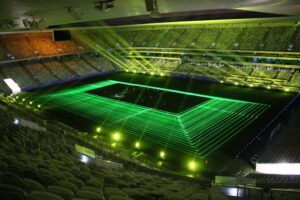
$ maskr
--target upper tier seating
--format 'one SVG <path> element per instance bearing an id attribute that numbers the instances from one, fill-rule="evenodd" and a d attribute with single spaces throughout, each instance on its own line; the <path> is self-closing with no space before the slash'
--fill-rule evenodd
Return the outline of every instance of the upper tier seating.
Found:
<path id="1" fill-rule="evenodd" d="M 211 24 L 198 24 L 188 25 L 184 24 L 176 25 L 164 25 L 160 26 L 154 25 L 130 27 L 114 28 L 108 32 L 102 29 L 80 30 L 76 30 L 72 31 L 75 37 L 82 38 L 88 38 L 93 40 L 104 48 L 118 48 L 139 47 L 168 48 L 185 48 L 208 49 L 233 50 L 262 51 L 291 51 L 297 52 L 300 48 L 299 40 L 300 34 L 299 27 L 295 26 L 292 22 L 287 25 L 283 22 L 274 22 L 264 25 L 264 23 L 254 22 L 228 22 L 228 24 L 214 22 Z"/>
<path id="2" fill-rule="evenodd" d="M 6 34 L 0 35 L 0 61 L 7 60 L 17 59 L 30 58 L 41 56 L 47 56 L 60 54 L 75 53 L 84 50 L 84 47 L 76 43 L 72 40 L 66 41 L 59 41 L 57 42 L 53 40 L 52 32 L 42 32 L 38 33 Z"/>

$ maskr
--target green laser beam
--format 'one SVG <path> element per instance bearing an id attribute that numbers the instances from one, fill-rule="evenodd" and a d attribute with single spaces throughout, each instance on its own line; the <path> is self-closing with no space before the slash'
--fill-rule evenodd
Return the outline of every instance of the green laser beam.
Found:
<path id="1" fill-rule="evenodd" d="M 102 126 L 106 126 L 118 130 L 123 129 L 126 133 L 142 139 L 147 140 L 165 147 L 178 150 L 187 153 L 191 153 L 201 158 L 204 158 L 212 153 L 225 143 L 252 123 L 268 109 L 270 105 L 239 100 L 199 94 L 172 89 L 132 83 L 110 80 L 105 81 L 50 93 L 37 97 L 39 101 L 47 101 L 51 108 L 53 106 L 97 122 L 101 122 Z M 121 84 L 171 92 L 200 97 L 208 98 L 208 100 L 197 105 L 178 114 L 138 105 L 135 104 L 87 93 L 89 91 L 98 88 L 103 88 L 114 84 Z"/>

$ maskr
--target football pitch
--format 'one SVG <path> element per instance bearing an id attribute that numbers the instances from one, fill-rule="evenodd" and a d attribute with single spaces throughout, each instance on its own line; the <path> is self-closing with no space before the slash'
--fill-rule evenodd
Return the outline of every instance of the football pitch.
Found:
<path id="1" fill-rule="evenodd" d="M 146 140 L 157 144 L 168 150 L 168 148 L 195 155 L 201 158 L 205 158 L 216 150 L 234 136 L 242 132 L 246 127 L 255 122 L 271 105 L 265 104 L 207 95 L 146 85 L 113 80 L 103 81 L 53 92 L 49 92 L 36 98 L 55 109 L 61 109 L 75 115 L 77 115 L 93 121 L 104 127 L 109 127 L 123 133 L 125 138 L 127 133 L 135 137 L 140 141 Z"/>

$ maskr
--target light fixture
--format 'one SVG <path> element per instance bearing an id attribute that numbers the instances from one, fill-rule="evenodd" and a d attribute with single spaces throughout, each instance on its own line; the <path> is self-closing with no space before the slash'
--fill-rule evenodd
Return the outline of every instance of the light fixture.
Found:
<path id="1" fill-rule="evenodd" d="M 97 127 L 96 130 L 97 133 L 100 133 L 101 131 L 101 127 Z"/>
<path id="2" fill-rule="evenodd" d="M 141 145 L 140 146 L 140 142 L 136 142 L 134 146 L 135 146 L 136 149 L 139 149 Z"/>
<path id="3" fill-rule="evenodd" d="M 164 159 L 166 155 L 165 151 L 160 151 L 159 154 L 160 158 L 163 159 Z"/>
<path id="4" fill-rule="evenodd" d="M 121 139 L 121 134 L 118 132 L 117 132 L 112 135 L 112 139 L 116 141 L 120 141 Z"/>

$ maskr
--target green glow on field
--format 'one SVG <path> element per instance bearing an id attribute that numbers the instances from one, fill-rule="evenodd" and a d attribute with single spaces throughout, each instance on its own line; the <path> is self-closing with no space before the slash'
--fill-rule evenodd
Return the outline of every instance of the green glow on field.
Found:
<path id="1" fill-rule="evenodd" d="M 39 104 L 36 106 L 39 108 L 41 108 L 41 105 Z"/>
<path id="2" fill-rule="evenodd" d="M 101 127 L 106 126 L 123 132 L 112 133 L 111 137 L 114 142 L 119 142 L 122 136 L 128 134 L 139 138 L 139 141 L 146 140 L 162 146 L 164 151 L 169 148 L 192 154 L 198 157 L 203 158 L 209 155 L 253 122 L 271 106 L 268 105 L 251 102 L 199 94 L 151 86 L 110 80 L 107 80 L 74 88 L 62 90 L 57 92 L 50 93 L 37 97 L 39 101 L 44 102 L 52 108 L 58 108 L 94 121 L 97 123 L 101 122 Z M 108 86 L 114 84 L 120 84 L 136 86 L 195 96 L 208 98 L 208 100 L 180 113 L 173 113 L 116 100 L 87 93 L 87 91 Z"/>
<path id="3" fill-rule="evenodd" d="M 34 103 L 31 101 L 28 103 L 31 105 Z"/>

